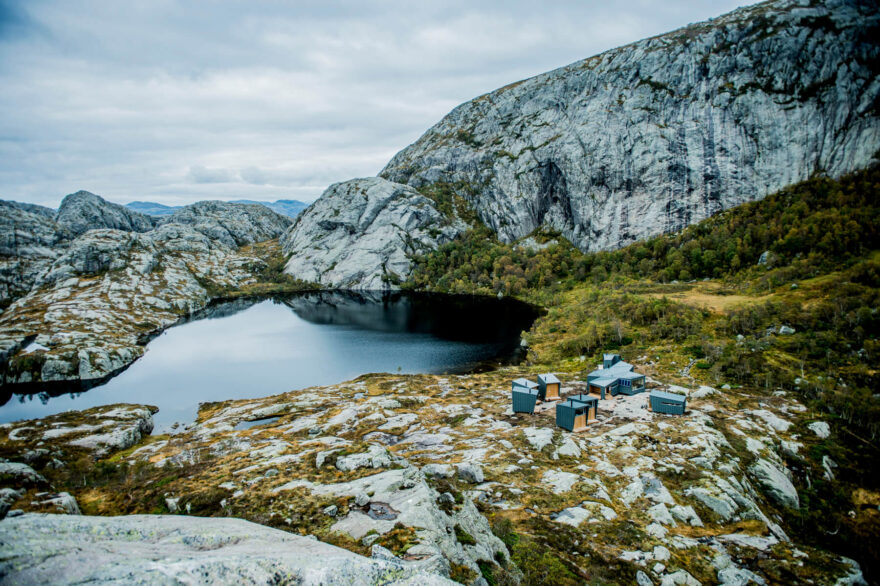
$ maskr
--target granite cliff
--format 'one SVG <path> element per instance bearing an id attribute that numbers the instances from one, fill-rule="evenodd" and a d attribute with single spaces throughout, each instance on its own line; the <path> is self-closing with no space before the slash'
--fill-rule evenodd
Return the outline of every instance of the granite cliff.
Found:
<path id="1" fill-rule="evenodd" d="M 880 147 L 878 62 L 880 18 L 876 3 L 851 0 L 806 1 L 776 0 L 733 11 L 725 16 L 621 47 L 533 78 L 514 83 L 461 105 L 392 159 L 379 176 L 424 191 L 442 186 L 468 201 L 479 219 L 508 243 L 543 227 L 552 227 L 584 251 L 613 249 L 650 236 L 676 231 L 720 211 L 757 198 L 821 172 L 836 176 L 868 165 Z M 364 276 L 365 265 L 348 274 L 336 264 L 342 253 L 326 249 L 307 260 L 299 259 L 287 268 L 292 275 L 319 275 L 334 268 L 333 284 L 364 288 L 374 285 L 381 272 L 382 259 L 406 252 L 402 244 L 376 246 L 368 234 L 355 227 L 346 237 L 376 253 L 369 278 Z M 318 202 L 289 230 L 285 251 L 300 253 L 296 243 L 327 236 L 327 206 Z M 332 188 L 322 197 L 339 198 Z M 389 215 L 384 221 L 391 227 L 396 219 Z"/>

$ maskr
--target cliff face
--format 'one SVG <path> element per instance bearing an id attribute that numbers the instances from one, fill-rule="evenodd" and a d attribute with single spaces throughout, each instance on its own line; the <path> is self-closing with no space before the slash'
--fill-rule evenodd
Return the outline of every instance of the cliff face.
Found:
<path id="1" fill-rule="evenodd" d="M 327 189 L 318 201 L 300 215 L 281 240 L 283 249 L 290 257 L 285 272 L 303 280 L 318 282 L 327 287 L 365 290 L 391 288 L 399 278 L 407 276 L 411 269 L 409 254 L 433 248 L 452 239 L 467 227 L 461 220 L 444 216 L 436 207 L 434 202 L 408 186 L 390 182 L 380 178 L 365 178 L 336 184 Z"/>
<path id="2" fill-rule="evenodd" d="M 778 0 L 744 8 L 724 16 L 625 46 L 489 93 L 459 106 L 413 144 L 396 155 L 380 176 L 416 187 L 446 181 L 471 201 L 481 220 L 506 241 L 517 239 L 544 225 L 557 229 L 584 251 L 616 248 L 655 234 L 675 231 L 719 211 L 755 199 L 821 171 L 834 176 L 866 166 L 880 147 L 880 123 L 878 119 L 880 55 L 880 14 L 877 3 L 852 0 L 804 1 Z"/>

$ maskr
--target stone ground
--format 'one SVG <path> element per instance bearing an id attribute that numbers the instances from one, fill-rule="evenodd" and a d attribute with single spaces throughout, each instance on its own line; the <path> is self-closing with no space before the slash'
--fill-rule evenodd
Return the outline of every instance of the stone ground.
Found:
<path id="1" fill-rule="evenodd" d="M 128 501 L 122 501 L 112 486 L 82 489 L 63 486 L 86 513 L 155 512 L 242 517 L 365 553 L 378 544 L 400 559 L 446 576 L 479 583 L 481 566 L 509 566 L 508 548 L 493 534 L 488 520 L 509 519 L 520 533 L 547 541 L 588 580 L 599 566 L 624 580 L 638 577 L 643 584 L 724 583 L 857 583 L 860 573 L 852 561 L 803 545 L 785 530 L 781 513 L 799 502 L 786 465 L 826 432 L 801 404 L 780 392 L 760 397 L 732 390 L 672 388 L 690 394 L 685 416 L 658 415 L 645 409 L 647 394 L 602 400 L 597 422 L 576 435 L 555 427 L 553 404 L 543 405 L 535 415 L 511 414 L 509 381 L 528 372 L 511 368 L 490 373 L 464 376 L 367 375 L 346 383 L 297 391 L 263 399 L 203 404 L 196 422 L 165 436 L 151 436 L 115 444 L 114 462 L 127 462 L 147 479 L 127 488 Z M 104 432 L 73 411 L 43 422 L 24 422 L 0 427 L 0 448 L 8 460 L 35 467 L 8 473 L 14 493 L 5 495 L 14 516 L 21 510 L 48 511 L 36 494 L 49 491 L 45 479 L 27 479 L 31 473 L 51 478 L 57 469 L 40 465 L 55 458 L 62 468 L 70 451 L 94 453 Z M 120 415 L 119 407 L 85 417 L 89 421 Z M 565 383 L 562 396 L 582 392 L 582 383 Z M 264 420 L 265 424 L 236 431 L 238 423 Z M 50 451 L 40 457 L 30 455 L 36 448 Z"/>

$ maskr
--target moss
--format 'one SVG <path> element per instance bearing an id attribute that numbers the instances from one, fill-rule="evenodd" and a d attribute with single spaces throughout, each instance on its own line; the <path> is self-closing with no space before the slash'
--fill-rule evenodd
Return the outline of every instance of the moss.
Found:
<path id="1" fill-rule="evenodd" d="M 476 545 L 477 543 L 475 538 L 464 530 L 459 524 L 455 524 L 454 530 L 457 541 L 463 545 Z"/>

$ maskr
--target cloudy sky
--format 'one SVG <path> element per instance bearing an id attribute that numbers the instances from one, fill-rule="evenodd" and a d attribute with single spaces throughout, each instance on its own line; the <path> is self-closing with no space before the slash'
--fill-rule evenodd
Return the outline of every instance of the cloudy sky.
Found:
<path id="1" fill-rule="evenodd" d="M 734 0 L 504 1 L 445 0 L 441 1 L 352 0 L 346 1 L 215 0 L 0 0 L 0 198 L 57 206 L 64 195 L 83 188 L 115 201 L 149 200 L 172 205 L 205 199 L 314 200 L 330 183 L 377 173 L 395 152 L 408 145 L 457 104 L 501 86 L 629 42 L 721 14 L 746 3 Z"/>

